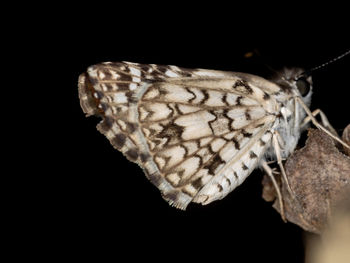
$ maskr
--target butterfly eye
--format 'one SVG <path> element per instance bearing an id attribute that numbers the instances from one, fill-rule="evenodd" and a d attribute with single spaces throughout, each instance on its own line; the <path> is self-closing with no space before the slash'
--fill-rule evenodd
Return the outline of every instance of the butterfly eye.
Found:
<path id="1" fill-rule="evenodd" d="M 300 93 L 303 97 L 307 95 L 309 93 L 310 89 L 310 84 L 306 79 L 305 77 L 302 77 L 296 80 L 296 85 Z"/>

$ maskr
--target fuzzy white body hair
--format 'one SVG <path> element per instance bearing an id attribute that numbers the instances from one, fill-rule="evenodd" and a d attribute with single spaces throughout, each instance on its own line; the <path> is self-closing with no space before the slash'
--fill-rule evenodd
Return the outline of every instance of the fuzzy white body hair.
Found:
<path id="1" fill-rule="evenodd" d="M 287 158 L 295 149 L 300 138 L 301 133 L 305 130 L 308 126 L 301 127 L 301 124 L 306 116 L 306 113 L 295 100 L 295 96 L 301 97 L 303 101 L 308 107 L 311 105 L 312 89 L 312 81 L 310 76 L 307 81 L 310 83 L 310 90 L 306 96 L 302 97 L 294 81 L 296 77 L 301 75 L 303 71 L 302 69 L 298 68 L 289 69 L 285 68 L 276 79 L 276 82 L 280 85 L 288 85 L 291 89 L 293 95 L 286 99 L 284 98 L 278 101 L 281 103 L 281 114 L 283 118 L 280 118 L 276 124 L 276 130 L 282 139 L 281 152 L 282 158 Z M 276 154 L 272 145 L 268 150 L 262 160 L 276 160 Z"/>

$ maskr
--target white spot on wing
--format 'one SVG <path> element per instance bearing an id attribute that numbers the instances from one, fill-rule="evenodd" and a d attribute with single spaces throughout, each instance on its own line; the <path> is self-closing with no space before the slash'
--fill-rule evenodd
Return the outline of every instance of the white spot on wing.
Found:
<path id="1" fill-rule="evenodd" d="M 118 92 L 114 94 L 113 98 L 113 102 L 116 103 L 127 103 L 128 101 L 126 95 L 125 97 L 125 93 L 121 92 Z"/>
<path id="2" fill-rule="evenodd" d="M 103 72 L 99 72 L 99 77 L 100 79 L 104 79 L 105 78 L 105 74 Z"/>
<path id="3" fill-rule="evenodd" d="M 183 147 L 179 146 L 176 146 L 162 152 L 162 156 L 169 157 L 171 158 L 168 160 L 167 167 L 170 167 L 178 163 L 183 160 L 183 158 L 185 154 L 185 150 Z"/>
<path id="4" fill-rule="evenodd" d="M 187 140 L 190 139 L 208 136 L 212 135 L 212 132 L 208 124 L 208 121 L 214 120 L 215 116 L 206 111 L 199 111 L 201 112 L 193 113 L 188 115 L 182 116 L 177 119 L 176 118 L 175 124 L 179 125 L 185 128 L 185 129 L 182 135 L 183 139 Z"/>
<path id="5" fill-rule="evenodd" d="M 141 79 L 138 77 L 133 77 L 132 80 L 132 82 L 136 82 L 137 83 L 141 82 Z"/>
<path id="6" fill-rule="evenodd" d="M 183 144 L 186 148 L 188 152 L 189 156 L 190 155 L 196 151 L 197 149 L 198 151 L 198 147 L 196 142 L 189 141 L 191 142 L 186 142 Z"/>
<path id="7" fill-rule="evenodd" d="M 184 188 L 186 191 L 187 192 L 191 194 L 193 197 L 195 195 L 197 191 L 196 190 L 191 184 L 189 184 L 184 187 Z"/>
<path id="8" fill-rule="evenodd" d="M 166 104 L 162 103 L 149 103 L 147 107 L 152 113 L 151 117 L 148 119 L 152 121 L 164 119 L 168 117 L 171 113 L 171 111 L 167 106 Z"/>
<path id="9" fill-rule="evenodd" d="M 131 83 L 129 86 L 130 90 L 135 90 L 137 88 L 137 84 L 135 83 Z"/>
<path id="10" fill-rule="evenodd" d="M 195 99 L 191 102 L 195 104 L 201 102 L 204 98 L 204 94 L 198 89 L 194 88 L 190 88 L 190 91 L 194 93 L 195 95 Z M 193 96 L 191 93 L 191 98 L 193 98 Z"/>
<path id="11" fill-rule="evenodd" d="M 162 85 L 162 87 L 160 87 L 166 91 L 166 93 L 165 97 L 168 101 L 175 102 L 183 102 L 187 103 L 192 97 L 193 99 L 193 94 L 192 94 L 188 92 L 182 86 L 176 85 L 172 85 L 168 84 L 166 85 Z"/>
<path id="12" fill-rule="evenodd" d="M 179 169 L 179 171 L 184 171 L 182 179 L 184 180 L 189 178 L 190 176 L 194 174 L 194 173 L 197 169 L 199 167 L 200 159 L 199 157 L 194 157 L 196 156 L 187 159 L 178 166 L 177 169 Z"/>
<path id="13" fill-rule="evenodd" d="M 216 106 L 224 106 L 226 105 L 222 102 L 222 98 L 223 94 L 222 92 L 214 91 L 208 91 L 209 98 L 208 99 L 205 103 L 206 105 L 215 107 Z"/>
<path id="14" fill-rule="evenodd" d="M 171 77 L 177 77 L 180 76 L 176 73 L 170 70 L 167 70 L 165 73 L 166 76 Z"/>
<path id="15" fill-rule="evenodd" d="M 265 110 L 261 107 L 254 107 L 249 110 L 249 113 L 252 119 L 258 119 L 264 117 L 266 114 Z"/>
<path id="16" fill-rule="evenodd" d="M 141 76 L 141 74 L 140 70 L 132 67 L 129 67 L 129 68 L 131 74 L 136 76 L 139 77 Z"/>
<path id="17" fill-rule="evenodd" d="M 209 76 L 214 77 L 221 76 L 223 75 L 218 73 L 218 72 L 203 70 L 197 70 L 199 71 L 195 71 L 194 74 L 198 76 Z"/>
<path id="18" fill-rule="evenodd" d="M 238 96 L 238 95 L 231 93 L 227 93 L 226 100 L 226 102 L 230 105 L 236 105 L 237 103 L 236 104 Z"/>
<path id="19" fill-rule="evenodd" d="M 214 152 L 216 152 L 220 150 L 224 145 L 226 142 L 226 141 L 220 138 L 215 139 L 211 144 L 211 147 Z"/>
<path id="20" fill-rule="evenodd" d="M 177 173 L 172 173 L 170 174 L 169 174 L 165 177 L 167 177 L 167 181 L 168 180 L 174 184 L 175 185 L 177 185 L 180 181 L 181 178 L 179 177 Z"/>
<path id="21" fill-rule="evenodd" d="M 164 159 L 160 157 L 155 157 L 155 160 L 158 165 L 160 169 L 163 169 L 165 165 L 166 164 Z"/>
<path id="22" fill-rule="evenodd" d="M 184 104 L 179 104 L 178 107 L 181 112 L 185 114 L 190 113 L 196 112 L 200 110 L 201 110 L 201 108 L 193 106 L 183 105 Z"/>
<path id="23" fill-rule="evenodd" d="M 109 71 L 113 79 L 117 79 L 121 76 L 120 75 L 116 73 L 117 72 L 110 70 L 112 71 Z"/>
<path id="24" fill-rule="evenodd" d="M 207 138 L 200 139 L 200 145 L 201 147 L 209 143 L 212 139 L 211 137 L 207 137 Z"/>

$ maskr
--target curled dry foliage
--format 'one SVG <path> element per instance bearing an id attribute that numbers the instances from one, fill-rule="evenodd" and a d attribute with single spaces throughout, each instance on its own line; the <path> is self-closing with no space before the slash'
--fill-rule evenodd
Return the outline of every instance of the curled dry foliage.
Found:
<path id="1" fill-rule="evenodd" d="M 350 123 L 345 129 L 343 133 L 343 134 L 342 138 L 344 142 L 346 142 L 349 146 L 350 144 Z M 349 149 L 345 147 L 344 146 L 344 151 L 349 157 L 350 155 L 350 149 Z"/>
<path id="2" fill-rule="evenodd" d="M 286 173 L 292 190 L 294 193 L 294 198 L 290 196 L 286 187 L 285 183 L 281 180 L 281 191 L 284 203 L 285 216 L 287 220 L 300 226 L 305 230 L 315 233 L 321 233 L 326 226 L 332 213 L 333 206 L 343 199 L 345 189 L 350 186 L 350 158 L 338 150 L 330 137 L 320 130 L 310 129 L 308 133 L 308 137 L 305 147 L 296 151 L 290 156 L 285 164 Z M 263 198 L 267 201 L 271 201 L 275 199 L 275 191 L 269 178 L 265 175 L 263 182 Z M 280 212 L 278 201 L 275 200 L 273 207 Z M 347 138 L 349 139 L 350 124 L 347 128 Z"/>

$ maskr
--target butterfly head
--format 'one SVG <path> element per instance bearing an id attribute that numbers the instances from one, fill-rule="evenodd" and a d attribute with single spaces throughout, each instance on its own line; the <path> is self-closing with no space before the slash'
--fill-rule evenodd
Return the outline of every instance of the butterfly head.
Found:
<path id="1" fill-rule="evenodd" d="M 290 81 L 294 88 L 294 90 L 297 94 L 297 95 L 301 97 L 306 104 L 306 105 L 310 106 L 311 102 L 312 90 L 312 77 L 304 74 L 304 71 L 300 70 L 297 75 L 296 73 Z"/>
<path id="2" fill-rule="evenodd" d="M 312 88 L 312 80 L 311 76 L 304 75 L 304 70 L 300 68 L 286 68 L 279 72 L 278 75 L 272 80 L 277 84 L 287 93 L 291 93 L 298 96 L 302 98 L 305 103 L 309 106 L 311 102 Z"/>

